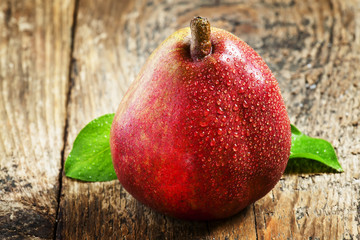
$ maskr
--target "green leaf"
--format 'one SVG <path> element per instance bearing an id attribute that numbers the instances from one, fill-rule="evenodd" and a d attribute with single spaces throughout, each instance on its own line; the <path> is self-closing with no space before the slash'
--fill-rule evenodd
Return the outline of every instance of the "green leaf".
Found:
<path id="1" fill-rule="evenodd" d="M 338 161 L 335 151 L 331 144 L 325 140 L 316 138 L 312 138 L 302 133 L 293 125 L 291 125 L 292 139 L 291 151 L 288 164 L 285 173 L 309 173 L 332 172 L 343 172 L 342 168 Z"/>
<path id="2" fill-rule="evenodd" d="M 117 179 L 116 173 L 115 173 L 112 161 L 110 149 L 109 137 L 112 122 L 115 114 L 106 114 L 92 121 L 81 130 L 74 142 L 73 147 L 65 163 L 65 175 L 68 177 L 84 181 L 108 181 Z"/>
<path id="3" fill-rule="evenodd" d="M 109 142 L 111 125 L 115 114 L 107 114 L 92 121 L 81 130 L 74 142 L 73 148 L 65 162 L 65 176 L 84 181 L 109 181 L 117 178 L 112 161 Z M 291 152 L 285 173 L 314 173 L 337 172 L 342 172 L 343 170 L 337 159 L 334 149 L 330 143 L 324 140 L 309 137 L 302 133 L 293 125 L 291 125 L 292 141 Z"/>

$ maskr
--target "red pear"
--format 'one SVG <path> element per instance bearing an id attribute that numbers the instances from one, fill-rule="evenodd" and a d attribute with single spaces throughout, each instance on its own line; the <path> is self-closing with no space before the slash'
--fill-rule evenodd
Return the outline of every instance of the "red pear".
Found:
<path id="1" fill-rule="evenodd" d="M 182 219 L 201 220 L 220 219 L 234 215 L 269 192 L 277 183 L 285 170 L 290 152 L 291 140 L 290 123 L 277 81 L 266 64 L 258 54 L 244 42 L 229 32 L 216 28 L 210 28 L 209 22 L 205 18 L 197 17 L 191 21 L 190 28 L 181 29 L 170 36 L 154 51 L 125 95 L 117 111 L 112 125 L 110 143 L 114 167 L 121 184 L 135 199 L 160 212 Z"/>

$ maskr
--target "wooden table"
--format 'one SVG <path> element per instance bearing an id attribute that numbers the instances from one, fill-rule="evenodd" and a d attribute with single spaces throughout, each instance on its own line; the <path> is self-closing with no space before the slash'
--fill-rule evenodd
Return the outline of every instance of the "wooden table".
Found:
<path id="1" fill-rule="evenodd" d="M 360 0 L 304 0 L 263 0 L 163 1 L 69 0 L 35 1 L 1 0 L 0 6 L 0 239 L 238 239 L 360 239 L 360 82 Z M 291 121 L 310 136 L 325 138 L 334 145 L 345 172 L 341 174 L 286 174 L 269 194 L 230 219 L 208 222 L 186 222 L 163 216 L 138 203 L 115 181 L 100 183 L 85 183 L 64 177 L 63 165 L 78 132 L 91 120 L 106 113 L 114 113 L 122 97 L 149 55 L 161 41 L 178 28 L 188 26 L 191 18 L 197 15 L 208 17 L 213 25 L 232 32 L 247 42 L 262 55 L 278 79 Z"/>

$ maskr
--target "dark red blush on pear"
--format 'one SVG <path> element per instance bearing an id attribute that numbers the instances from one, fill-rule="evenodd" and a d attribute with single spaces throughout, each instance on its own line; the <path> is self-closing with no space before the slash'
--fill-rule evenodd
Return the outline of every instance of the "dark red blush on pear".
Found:
<path id="1" fill-rule="evenodd" d="M 277 81 L 264 61 L 250 46 L 229 32 L 211 27 L 206 19 L 198 17 L 192 20 L 191 27 L 179 30 L 166 39 L 152 54 L 122 100 L 113 121 L 110 140 L 112 157 L 116 173 L 123 187 L 137 200 L 158 211 L 178 218 L 194 220 L 206 220 L 226 218 L 237 213 L 266 194 L 276 185 L 284 171 L 290 154 L 291 140 L 290 123 Z"/>

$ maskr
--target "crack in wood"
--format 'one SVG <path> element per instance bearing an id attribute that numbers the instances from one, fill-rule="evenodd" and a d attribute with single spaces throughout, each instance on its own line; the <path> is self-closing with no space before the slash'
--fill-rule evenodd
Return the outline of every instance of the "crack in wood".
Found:
<path id="1" fill-rule="evenodd" d="M 257 217 L 256 214 L 255 205 L 253 202 L 252 206 L 253 208 L 254 222 L 255 232 L 256 240 L 258 240 L 258 229 L 256 217 Z M 266 225 L 266 222 L 265 223 Z"/>
<path id="2" fill-rule="evenodd" d="M 11 2 L 12 1 L 8 0 L 7 3 L 7 9 L 6 7 L 4 14 L 5 12 L 5 24 L 8 28 L 9 26 L 9 25 L 11 18 L 12 15 Z"/>
<path id="3" fill-rule="evenodd" d="M 58 183 L 59 184 L 57 196 L 57 202 L 56 219 L 54 227 L 53 238 L 54 239 L 60 238 L 61 231 L 62 230 L 58 229 L 59 225 L 60 214 L 61 208 L 60 210 L 61 197 L 62 187 L 63 175 L 65 160 L 65 151 L 67 142 L 68 134 L 69 120 L 68 111 L 69 105 L 72 89 L 74 85 L 74 79 L 71 74 L 77 75 L 77 70 L 76 59 L 73 58 L 74 46 L 76 30 L 77 17 L 79 6 L 79 0 L 75 0 L 74 4 L 74 8 L 72 24 L 71 29 L 71 35 L 70 52 L 69 57 L 70 59 L 69 64 L 68 87 L 66 96 L 65 117 L 65 121 L 63 139 L 63 145 L 61 153 L 61 167 L 59 172 L 59 176 Z"/>

